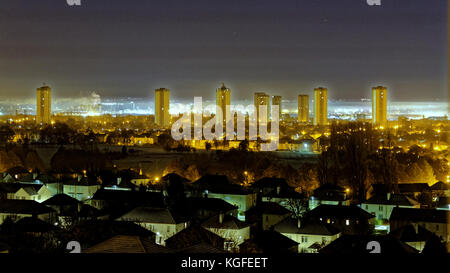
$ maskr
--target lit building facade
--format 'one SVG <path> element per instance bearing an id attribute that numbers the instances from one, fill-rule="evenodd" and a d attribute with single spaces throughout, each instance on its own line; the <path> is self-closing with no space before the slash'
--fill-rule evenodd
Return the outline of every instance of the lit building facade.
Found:
<path id="1" fill-rule="evenodd" d="M 299 95 L 298 98 L 298 122 L 301 123 L 309 123 L 309 96 L 307 95 Z"/>
<path id="2" fill-rule="evenodd" d="M 313 107 L 314 115 L 314 119 L 313 121 L 314 125 L 326 125 L 328 124 L 327 111 L 327 89 L 325 88 L 320 87 L 314 89 L 314 100 Z"/>
<path id="3" fill-rule="evenodd" d="M 228 104 L 229 106 L 231 102 L 230 99 L 231 91 L 230 89 L 226 87 L 224 83 L 223 82 L 221 87 L 216 89 L 216 105 L 217 109 L 221 109 L 222 113 L 222 125 L 226 127 L 226 108 Z"/>
<path id="4" fill-rule="evenodd" d="M 282 118 L 282 97 L 280 96 L 272 96 L 272 108 L 274 105 L 278 105 L 279 113 L 279 120 L 283 119 Z"/>
<path id="5" fill-rule="evenodd" d="M 165 88 L 155 89 L 155 122 L 158 126 L 165 127 L 169 127 L 170 125 L 170 116 L 169 112 L 170 96 L 170 91 Z"/>
<path id="6" fill-rule="evenodd" d="M 39 124 L 50 124 L 51 122 L 51 89 L 48 85 L 47 87 L 44 83 L 43 87 L 37 88 L 37 95 L 36 122 Z"/>
<path id="7" fill-rule="evenodd" d="M 372 121 L 374 125 L 386 127 L 387 123 L 387 88 L 385 87 L 380 86 L 372 88 Z"/>
<path id="8" fill-rule="evenodd" d="M 269 99 L 270 101 L 269 95 L 266 94 L 262 92 L 258 92 L 254 94 L 254 105 L 256 109 L 257 117 L 257 121 L 260 122 L 261 122 L 260 113 L 259 113 L 261 105 L 266 107 L 267 116 L 267 120 L 265 121 L 269 122 L 269 113 L 270 115 L 269 106 Z"/>

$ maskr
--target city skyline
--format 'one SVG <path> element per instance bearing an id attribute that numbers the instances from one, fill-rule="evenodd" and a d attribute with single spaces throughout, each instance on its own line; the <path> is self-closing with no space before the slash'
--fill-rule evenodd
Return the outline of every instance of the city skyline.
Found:
<path id="1" fill-rule="evenodd" d="M 175 0 L 168 4 L 157 1 L 145 4 L 137 2 L 109 1 L 107 6 L 103 1 L 88 2 L 77 9 L 70 8 L 62 1 L 56 4 L 46 0 L 36 4 L 25 5 L 15 1 L 6 1 L 0 8 L 3 14 L 0 29 L 2 45 L 0 52 L 0 97 L 29 97 L 37 87 L 36 83 L 46 81 L 58 92 L 58 97 L 77 97 L 82 92 L 98 92 L 104 97 L 147 97 L 157 88 L 164 86 L 171 90 L 177 90 L 180 100 L 194 96 L 213 97 L 208 91 L 216 88 L 217 82 L 229 82 L 229 87 L 235 91 L 238 100 L 260 91 L 285 97 L 325 85 L 331 90 L 329 99 L 369 98 L 371 86 L 382 85 L 393 91 L 393 100 L 430 101 L 446 98 L 446 1 L 409 1 L 407 6 L 398 2 L 386 2 L 380 7 L 370 7 L 363 1 L 286 1 L 281 6 L 269 1 L 261 1 L 257 3 L 194 1 L 188 4 Z M 136 15 L 138 20 L 131 20 L 130 14 Z M 52 19 L 40 20 L 41 16 Z M 169 13 L 167 5 L 172 8 Z"/>

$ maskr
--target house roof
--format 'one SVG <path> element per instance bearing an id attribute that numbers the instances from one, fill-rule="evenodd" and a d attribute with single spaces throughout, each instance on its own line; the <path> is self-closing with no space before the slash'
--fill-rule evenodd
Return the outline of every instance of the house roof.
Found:
<path id="1" fill-rule="evenodd" d="M 440 208 L 446 208 L 446 209 L 450 208 L 450 197 L 439 197 L 437 204 L 437 207 Z"/>
<path id="2" fill-rule="evenodd" d="M 402 254 L 414 254 L 419 252 L 416 249 L 410 246 L 391 235 L 349 235 L 345 234 L 340 237 L 318 251 L 322 254 L 354 254 L 359 255 L 370 252 L 367 249 L 367 244 L 372 241 L 375 241 L 380 243 L 382 254 L 393 254 L 397 255 Z"/>
<path id="3" fill-rule="evenodd" d="M 34 175 L 36 175 L 32 173 L 23 177 L 20 181 L 20 182 L 31 183 L 36 181 L 37 180 L 41 181 L 41 182 L 46 184 L 49 183 L 53 183 L 57 182 L 57 179 L 54 177 L 50 175 L 44 174 L 38 174 L 36 178 L 34 178 Z"/>
<path id="4" fill-rule="evenodd" d="M 212 193 L 226 194 L 247 195 L 251 193 L 251 192 L 245 189 L 239 185 L 231 183 L 226 175 L 213 175 L 207 174 L 191 184 L 195 188 L 203 190 L 207 190 Z"/>
<path id="5" fill-rule="evenodd" d="M 403 242 L 424 242 L 428 240 L 431 236 L 433 233 L 425 228 L 419 225 L 418 225 L 417 230 L 416 232 L 416 228 L 411 224 L 402 227 L 396 230 L 390 232 L 390 236 L 391 235 L 399 239 Z"/>
<path id="6" fill-rule="evenodd" d="M 79 181 L 78 178 L 74 179 L 70 179 L 63 182 L 64 185 L 69 185 L 86 186 L 97 186 L 101 184 L 97 181 L 97 179 L 89 177 L 82 177 Z"/>
<path id="7" fill-rule="evenodd" d="M 141 207 L 137 207 L 125 214 L 118 218 L 117 220 L 121 220 L 137 222 L 154 223 L 173 224 L 184 223 L 189 221 L 185 218 L 180 216 L 172 212 L 170 209 L 166 208 Z"/>
<path id="8" fill-rule="evenodd" d="M 189 204 L 191 209 L 196 210 L 200 210 L 202 209 L 210 211 L 222 212 L 226 212 L 237 209 L 237 206 L 234 206 L 224 200 L 217 198 L 202 198 L 192 197 L 187 199 L 188 204 Z"/>
<path id="9" fill-rule="evenodd" d="M 285 179 L 283 178 L 279 178 L 271 177 L 273 178 L 265 177 L 255 182 L 250 186 L 253 188 L 273 188 L 280 187 L 285 188 L 289 187 Z"/>
<path id="10" fill-rule="evenodd" d="M 165 240 L 167 246 L 173 249 L 185 249 L 202 243 L 206 244 L 211 245 L 217 248 L 222 249 L 224 246 L 225 239 L 199 225 L 192 225 L 182 230 L 171 237 Z"/>
<path id="11" fill-rule="evenodd" d="M 376 217 L 355 205 L 346 206 L 338 205 L 327 205 L 321 204 L 306 214 L 307 217 L 318 218 L 324 217 L 337 218 L 347 218 L 370 219 Z"/>
<path id="12" fill-rule="evenodd" d="M 390 217 L 390 221 L 404 221 L 416 223 L 419 222 L 442 223 L 447 223 L 450 218 L 450 211 L 445 210 L 425 209 L 407 208 L 403 208 L 395 207 L 392 212 Z"/>
<path id="13" fill-rule="evenodd" d="M 5 200 L 1 200 L 0 203 L 0 212 L 5 213 L 28 214 L 36 215 L 54 212 L 54 210 L 44 205 L 33 200 L 11 200 L 7 199 Z"/>
<path id="14" fill-rule="evenodd" d="M 440 182 L 437 182 L 430 187 L 432 191 L 433 190 L 450 190 L 450 184 L 439 181 Z"/>
<path id="15" fill-rule="evenodd" d="M 300 229 L 298 226 L 298 219 L 292 218 L 293 217 L 288 217 L 274 227 L 275 230 L 281 233 L 297 234 L 318 235 L 330 236 L 335 235 L 340 233 L 340 230 L 330 225 L 316 219 L 311 219 L 309 220 L 305 219 L 301 221 Z"/>
<path id="16" fill-rule="evenodd" d="M 82 252 L 85 253 L 147 253 L 166 253 L 170 252 L 168 249 L 155 243 L 154 241 L 147 238 L 136 236 L 120 235 L 116 236 L 98 244 L 87 249 Z"/>
<path id="17" fill-rule="evenodd" d="M 249 225 L 249 224 L 239 220 L 235 217 L 230 215 L 222 214 L 223 218 L 222 223 L 220 223 L 220 215 L 215 215 L 210 218 L 203 223 L 202 226 L 206 228 L 225 229 L 237 230 L 245 228 L 251 225 Z"/>
<path id="18" fill-rule="evenodd" d="M 246 214 L 265 214 L 278 215 L 282 215 L 291 214 L 291 211 L 290 211 L 284 207 L 277 203 L 273 202 L 260 202 L 255 206 L 246 211 Z"/>
<path id="19" fill-rule="evenodd" d="M 0 192 L 9 193 L 15 193 L 21 189 L 22 187 L 28 194 L 32 195 L 35 195 L 40 190 L 43 185 L 41 184 L 32 184 L 12 183 L 0 183 Z"/>
<path id="20" fill-rule="evenodd" d="M 419 204 L 417 201 L 409 197 L 404 194 L 390 194 L 389 199 L 388 198 L 388 194 L 377 194 L 368 200 L 363 202 L 363 204 L 371 204 L 388 205 L 409 206 L 415 206 Z"/>
<path id="21" fill-rule="evenodd" d="M 164 205 L 164 199 L 162 194 L 158 192 L 131 191 L 120 190 L 116 190 L 98 189 L 92 198 L 94 200 L 117 201 L 124 201 L 143 202 L 148 204 L 152 206 L 156 206 L 163 207 Z"/>
<path id="22" fill-rule="evenodd" d="M 58 229 L 55 226 L 49 223 L 34 217 L 25 217 L 18 220 L 18 221 L 14 223 L 14 228 L 16 231 L 23 232 L 47 232 Z"/>
<path id="23" fill-rule="evenodd" d="M 399 191 L 403 193 L 414 193 L 428 191 L 430 188 L 428 184 L 429 183 L 399 183 L 398 186 Z"/>
<path id="24" fill-rule="evenodd" d="M 240 244 L 239 246 L 245 250 L 248 246 L 254 245 L 265 253 L 280 253 L 288 251 L 290 249 L 298 246 L 298 243 L 274 230 L 266 230 L 260 231 L 255 233 L 253 238 L 247 240 Z"/>
<path id="25" fill-rule="evenodd" d="M 16 166 L 11 168 L 6 171 L 7 173 L 14 176 L 14 175 L 19 174 L 28 174 L 29 172 L 28 170 L 21 166 Z"/>
<path id="26" fill-rule="evenodd" d="M 56 194 L 42 203 L 42 204 L 47 205 L 55 205 L 60 206 L 77 205 L 81 203 L 76 199 L 69 196 L 65 194 Z"/>

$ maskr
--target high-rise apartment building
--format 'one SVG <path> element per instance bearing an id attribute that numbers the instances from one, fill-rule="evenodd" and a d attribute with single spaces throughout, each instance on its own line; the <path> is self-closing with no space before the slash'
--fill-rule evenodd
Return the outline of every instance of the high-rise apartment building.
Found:
<path id="1" fill-rule="evenodd" d="M 309 123 L 309 96 L 307 95 L 299 95 L 298 98 L 298 122 L 301 123 Z"/>
<path id="2" fill-rule="evenodd" d="M 221 109 L 222 113 L 222 125 L 225 126 L 227 122 L 226 117 L 226 107 L 230 105 L 230 97 L 231 91 L 230 89 L 226 87 L 224 83 L 223 82 L 221 87 L 216 89 L 216 105 L 217 109 Z"/>
<path id="3" fill-rule="evenodd" d="M 327 89 L 325 88 L 320 87 L 314 89 L 314 100 L 313 107 L 314 115 L 314 119 L 313 121 L 314 125 L 326 125 L 328 124 L 327 111 Z"/>
<path id="4" fill-rule="evenodd" d="M 269 95 L 266 94 L 262 92 L 258 92 L 254 94 L 254 107 L 255 105 L 257 115 L 256 115 L 258 123 L 262 121 L 261 117 L 260 116 L 260 106 L 264 106 L 266 108 L 267 116 L 266 122 L 269 122 L 269 113 L 270 115 L 269 106 L 269 102 L 270 98 Z"/>
<path id="5" fill-rule="evenodd" d="M 279 113 L 279 120 L 283 119 L 282 118 L 282 97 L 280 96 L 272 96 L 272 108 L 274 105 L 278 105 Z"/>
<path id="6" fill-rule="evenodd" d="M 165 88 L 155 89 L 155 122 L 158 126 L 165 127 L 169 127 L 170 125 L 170 116 L 169 112 L 170 106 L 170 90 L 169 90 Z"/>
<path id="7" fill-rule="evenodd" d="M 43 86 L 37 89 L 36 122 L 39 124 L 50 124 L 51 122 L 51 89 L 50 87 L 43 84 Z"/>
<path id="8" fill-rule="evenodd" d="M 387 123 L 387 88 L 385 87 L 380 86 L 372 88 L 372 120 L 374 125 L 386 127 Z"/>

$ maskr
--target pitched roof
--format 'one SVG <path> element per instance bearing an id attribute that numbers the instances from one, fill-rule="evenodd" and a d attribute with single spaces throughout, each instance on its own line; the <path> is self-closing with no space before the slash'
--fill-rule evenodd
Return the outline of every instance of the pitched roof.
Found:
<path id="1" fill-rule="evenodd" d="M 239 220 L 235 217 L 230 215 L 222 214 L 223 218 L 222 223 L 220 223 L 220 213 L 219 215 L 215 215 L 210 218 L 203 223 L 202 224 L 203 227 L 207 228 L 224 229 L 228 229 L 237 230 L 245 228 L 249 226 L 249 224 Z"/>
<path id="2" fill-rule="evenodd" d="M 300 229 L 298 226 L 298 219 L 292 218 L 293 217 L 288 217 L 274 227 L 275 230 L 281 233 L 298 234 L 318 235 L 322 235 L 331 236 L 340 233 L 340 230 L 330 225 L 316 219 L 311 219 L 309 220 L 305 219 L 301 220 Z"/>
<path id="3" fill-rule="evenodd" d="M 298 246 L 298 243 L 274 230 L 263 230 L 265 231 L 255 232 L 254 237 L 245 241 L 239 245 L 241 249 L 245 252 L 248 246 L 255 245 L 265 253 L 281 253 Z"/>
<path id="4" fill-rule="evenodd" d="M 415 227 L 411 224 L 402 227 L 396 230 L 390 232 L 390 236 L 391 235 L 399 239 L 403 242 L 422 242 L 426 241 L 430 238 L 433 233 L 425 228 L 419 225 L 417 228 L 417 232 Z"/>
<path id="5" fill-rule="evenodd" d="M 57 182 L 57 179 L 54 177 L 50 175 L 44 174 L 38 174 L 36 178 L 34 178 L 35 174 L 31 173 L 31 174 L 24 176 L 20 181 L 20 182 L 31 183 L 35 182 L 37 180 L 41 181 L 41 182 L 46 184 L 49 183 L 53 183 Z"/>
<path id="6" fill-rule="evenodd" d="M 136 236 L 118 235 L 98 244 L 87 249 L 82 253 L 166 253 L 170 252 L 168 249 L 155 243 L 154 241 L 147 238 Z"/>
<path id="7" fill-rule="evenodd" d="M 30 214 L 35 215 L 54 212 L 54 210 L 44 205 L 33 200 L 13 200 L 8 199 L 4 200 L 0 200 L 0 212 L 7 213 L 26 214 Z"/>
<path id="8" fill-rule="evenodd" d="M 377 194 L 368 200 L 363 202 L 363 204 L 371 204 L 388 205 L 409 206 L 415 206 L 419 204 L 417 201 L 403 194 L 390 194 L 389 199 L 388 198 L 388 194 Z"/>
<path id="9" fill-rule="evenodd" d="M 370 219 L 376 217 L 357 206 L 353 205 L 348 206 L 336 205 L 327 205 L 321 204 L 306 214 L 307 217 L 314 217 L 319 218 L 323 217 L 338 218 L 349 218 Z"/>
<path id="10" fill-rule="evenodd" d="M 403 208 L 395 207 L 392 212 L 390 217 L 390 221 L 406 221 L 415 223 L 419 222 L 442 223 L 447 223 L 450 218 L 450 211 L 445 210 L 425 209 L 407 208 Z"/>
<path id="11" fill-rule="evenodd" d="M 245 189 L 239 185 L 230 182 L 227 176 L 223 175 L 212 175 L 208 174 L 203 176 L 199 179 L 191 184 L 191 186 L 198 189 L 207 190 L 212 193 L 232 194 L 241 195 L 246 195 L 251 193 L 249 190 Z"/>
<path id="12" fill-rule="evenodd" d="M 176 249 L 183 249 L 203 243 L 213 246 L 217 248 L 222 249 L 224 246 L 225 239 L 210 231 L 199 225 L 192 225 L 182 230 L 171 237 L 165 240 L 166 244 L 169 248 Z"/>
<path id="13" fill-rule="evenodd" d="M 412 247 L 401 241 L 393 236 L 389 235 L 343 235 L 323 248 L 319 250 L 319 253 L 324 254 L 355 254 L 359 255 L 370 252 L 367 249 L 367 244 L 372 241 L 379 242 L 381 247 L 381 254 L 393 254 L 397 255 L 402 254 L 414 254 L 419 252 Z"/>
<path id="14" fill-rule="evenodd" d="M 18 220 L 18 221 L 14 223 L 14 228 L 16 231 L 25 232 L 46 232 L 58 229 L 53 225 L 49 223 L 34 217 L 25 217 Z"/>
<path id="15" fill-rule="evenodd" d="M 450 184 L 439 181 L 440 182 L 437 182 L 430 187 L 432 191 L 433 190 L 450 190 Z"/>
<path id="16" fill-rule="evenodd" d="M 140 207 L 137 207 L 125 214 L 118 218 L 117 220 L 138 222 L 153 223 L 175 224 L 187 222 L 189 221 L 185 218 L 180 216 L 172 212 L 169 208 Z"/>
<path id="17" fill-rule="evenodd" d="M 76 199 L 65 194 L 56 194 L 42 203 L 42 204 L 47 205 L 55 205 L 60 206 L 73 205 L 77 205 L 81 203 Z"/>
<path id="18" fill-rule="evenodd" d="M 15 193 L 21 189 L 22 187 L 28 194 L 33 195 L 37 194 L 37 191 L 39 191 L 43 185 L 41 184 L 31 184 L 13 183 L 0 183 L 0 192 L 9 193 Z"/>
<path id="19" fill-rule="evenodd" d="M 282 215 L 291 214 L 291 211 L 290 211 L 284 207 L 277 203 L 273 202 L 260 202 L 255 206 L 246 211 L 246 214 L 265 214 L 278 215 Z"/>
<path id="20" fill-rule="evenodd" d="M 195 210 L 204 209 L 209 211 L 226 212 L 237 209 L 237 206 L 234 206 L 222 199 L 216 198 L 202 198 L 192 197 L 187 199 L 188 204 L 190 205 L 191 209 Z"/>
<path id="21" fill-rule="evenodd" d="M 132 191 L 118 190 L 114 190 L 100 189 L 97 190 L 92 198 L 94 200 L 117 201 L 127 201 L 140 202 L 144 202 L 152 206 L 156 206 L 163 207 L 164 205 L 164 199 L 162 193 L 156 192 Z"/>
<path id="22" fill-rule="evenodd" d="M 255 182 L 250 186 L 253 188 L 268 188 L 285 187 L 289 187 L 285 179 L 283 178 L 279 178 L 271 177 L 273 178 L 267 177 L 265 177 Z"/>
<path id="23" fill-rule="evenodd" d="M 430 188 L 428 184 L 429 183 L 399 183 L 398 186 L 399 191 L 403 193 L 404 193 L 423 192 L 429 190 Z"/>

